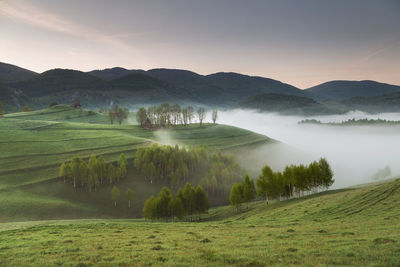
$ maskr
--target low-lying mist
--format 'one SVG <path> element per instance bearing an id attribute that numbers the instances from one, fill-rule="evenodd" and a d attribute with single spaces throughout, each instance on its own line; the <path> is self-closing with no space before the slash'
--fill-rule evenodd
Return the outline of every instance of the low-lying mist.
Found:
<path id="1" fill-rule="evenodd" d="M 299 125 L 297 122 L 306 118 L 301 116 L 283 116 L 273 113 L 260 113 L 248 110 L 219 111 L 218 123 L 236 126 L 262 134 L 284 143 L 263 146 L 248 154 L 240 156 L 241 161 L 246 163 L 249 169 L 259 168 L 264 164 L 268 164 L 278 170 L 282 170 L 285 165 L 292 164 L 307 163 L 325 156 L 330 163 L 334 172 L 335 183 L 333 188 L 339 188 L 373 181 L 372 176 L 379 170 L 386 166 L 390 167 L 392 176 L 400 175 L 400 126 L 337 126 L 315 125 Z M 357 111 L 341 115 L 317 116 L 312 117 L 323 122 L 339 122 L 354 118 L 359 119 L 365 118 L 374 119 L 400 120 L 400 113 L 387 113 L 372 115 Z"/>

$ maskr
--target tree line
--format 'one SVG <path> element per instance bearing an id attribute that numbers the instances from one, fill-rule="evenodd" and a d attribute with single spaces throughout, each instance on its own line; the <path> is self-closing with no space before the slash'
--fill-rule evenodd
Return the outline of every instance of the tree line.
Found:
<path id="1" fill-rule="evenodd" d="M 247 175 L 242 183 L 236 183 L 231 187 L 230 200 L 231 204 L 237 208 L 243 203 L 254 200 L 256 196 L 254 192 L 257 192 L 257 195 L 263 198 L 268 202 L 269 199 L 276 199 L 281 200 L 282 198 L 289 199 L 296 195 L 296 196 L 300 196 L 307 192 L 315 193 L 320 189 L 329 188 L 334 182 L 333 173 L 329 164 L 325 158 L 322 158 L 318 161 L 313 161 L 307 166 L 302 164 L 298 165 L 292 165 L 286 166 L 283 172 L 274 172 L 268 165 L 264 166 L 259 176 L 256 181 L 257 190 L 255 191 L 254 183 Z"/>
<path id="2" fill-rule="evenodd" d="M 173 125 L 185 125 L 191 124 L 196 116 L 201 126 L 206 117 L 206 110 L 200 106 L 195 113 L 193 106 L 182 107 L 178 104 L 171 105 L 168 103 L 164 103 L 158 106 L 150 106 L 146 109 L 145 107 L 140 107 L 136 114 L 136 121 L 140 124 L 142 128 L 167 127 Z M 218 117 L 218 109 L 213 109 L 211 118 L 214 124 L 215 124 Z"/>
<path id="3" fill-rule="evenodd" d="M 97 188 L 102 185 L 119 183 L 120 180 L 127 177 L 127 160 L 124 154 L 121 153 L 116 165 L 113 163 L 106 164 L 103 155 L 97 158 L 95 154 L 92 154 L 87 162 L 78 156 L 73 157 L 70 161 L 63 162 L 60 167 L 59 172 L 60 177 L 62 177 L 65 183 L 71 183 L 75 191 L 79 188 L 83 191 L 90 191 L 88 192 L 96 191 Z"/>
<path id="4" fill-rule="evenodd" d="M 147 219 L 154 220 L 161 219 L 167 221 L 171 219 L 173 220 L 177 219 L 181 220 L 184 219 L 188 221 L 193 221 L 193 215 L 201 216 L 199 214 L 208 213 L 209 205 L 207 194 L 201 186 L 193 187 L 190 183 L 186 183 L 183 189 L 179 188 L 174 198 L 169 187 L 163 187 L 157 197 L 152 196 L 146 200 L 143 209 L 143 216 Z"/>
<path id="5" fill-rule="evenodd" d="M 239 181 L 243 172 L 239 166 L 234 160 L 233 157 L 225 156 L 221 152 L 205 147 L 196 146 L 187 148 L 176 145 L 175 147 L 153 144 L 152 146 L 139 148 L 136 152 L 134 162 L 136 169 L 145 176 L 145 179 L 151 183 L 156 183 L 167 184 L 175 187 L 196 180 L 200 180 L 200 184 L 204 187 L 209 194 L 218 194 L 229 193 L 229 188 L 235 181 Z"/>

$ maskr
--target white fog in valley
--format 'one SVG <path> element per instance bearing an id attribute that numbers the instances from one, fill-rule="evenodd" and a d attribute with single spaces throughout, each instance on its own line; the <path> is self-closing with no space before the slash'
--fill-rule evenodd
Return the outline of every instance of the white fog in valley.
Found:
<path id="1" fill-rule="evenodd" d="M 327 158 L 333 169 L 335 182 L 332 188 L 338 188 L 365 183 L 372 182 L 371 176 L 384 167 L 389 166 L 393 176 L 400 174 L 400 126 L 337 126 L 315 125 L 298 125 L 299 121 L 306 118 L 299 116 L 283 116 L 272 113 L 260 113 L 248 110 L 232 110 L 230 111 L 220 111 L 218 115 L 218 123 L 236 126 L 262 134 L 286 144 L 287 146 L 280 144 L 271 145 L 260 148 L 254 156 L 246 155 L 241 155 L 242 158 L 250 157 L 248 164 L 256 163 L 258 169 L 262 164 L 269 164 L 277 170 L 282 170 L 285 165 L 290 164 L 308 163 L 313 160 L 317 160 L 321 157 Z M 368 114 L 356 111 L 341 115 L 318 116 L 310 117 L 325 122 L 339 122 L 354 118 L 359 119 L 367 118 L 374 119 L 400 120 L 400 113 Z"/>

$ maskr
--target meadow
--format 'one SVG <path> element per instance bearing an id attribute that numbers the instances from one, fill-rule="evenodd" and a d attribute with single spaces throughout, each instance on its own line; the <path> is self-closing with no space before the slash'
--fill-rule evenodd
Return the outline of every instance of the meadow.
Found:
<path id="1" fill-rule="evenodd" d="M 158 131 L 144 130 L 138 126 L 126 123 L 110 125 L 106 116 L 100 113 L 77 109 L 64 105 L 59 105 L 47 109 L 30 112 L 24 112 L 8 114 L 0 119 L 0 154 L 0 222 L 15 221 L 71 218 L 116 217 L 130 218 L 141 216 L 141 209 L 145 199 L 150 195 L 159 191 L 160 186 L 152 186 L 143 182 L 143 177 L 134 171 L 132 159 L 138 146 L 145 146 L 155 142 L 164 143 L 172 142 L 184 145 L 206 145 L 226 151 L 241 149 L 276 142 L 268 137 L 232 126 L 207 124 L 194 124 L 187 126 L 177 126 Z M 116 161 L 122 152 L 128 157 L 128 178 L 119 185 L 121 191 L 131 188 L 135 193 L 134 205 L 133 209 L 129 209 L 122 205 L 116 209 L 112 208 L 110 197 L 111 186 L 103 187 L 97 193 L 76 192 L 64 184 L 59 176 L 59 168 L 60 164 L 76 155 L 86 159 L 93 153 L 104 156 L 107 163 Z"/>
<path id="2" fill-rule="evenodd" d="M 106 266 L 227 266 L 265 266 L 316 265 L 398 266 L 400 255 L 400 233 L 399 229 L 400 211 L 400 179 L 340 190 L 328 191 L 300 198 L 267 204 L 261 201 L 242 206 L 242 210 L 238 212 L 229 206 L 214 208 L 198 222 L 149 222 L 142 219 L 124 220 L 87 220 L 41 221 L 0 224 L 0 265 L 14 265 L 55 266 L 64 265 L 87 266 L 91 265 Z"/>

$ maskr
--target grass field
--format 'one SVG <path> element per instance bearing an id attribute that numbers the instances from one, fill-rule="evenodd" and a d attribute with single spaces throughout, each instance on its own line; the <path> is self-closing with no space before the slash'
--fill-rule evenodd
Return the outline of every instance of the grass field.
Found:
<path id="1" fill-rule="evenodd" d="M 21 266 L 25 265 L 48 266 L 68 265 L 131 266 L 176 266 L 227 266 L 288 266 L 293 265 L 312 266 L 316 265 L 327 266 L 398 266 L 400 262 L 400 179 L 392 181 L 344 190 L 329 191 L 302 198 L 268 204 L 261 202 L 252 202 L 247 210 L 245 206 L 240 214 L 228 206 L 212 209 L 202 222 L 190 223 L 177 223 L 147 222 L 143 220 L 80 220 L 7 223 L 0 224 L 0 265 L 10 265 Z"/>
<path id="2" fill-rule="evenodd" d="M 273 142 L 268 137 L 245 130 L 229 126 L 206 124 L 201 126 L 194 124 L 187 127 L 179 126 L 165 130 L 155 131 L 143 130 L 139 126 L 130 124 L 110 125 L 104 115 L 77 109 L 62 105 L 33 112 L 24 112 L 9 114 L 0 119 L 0 184 L 0 221 L 13 221 L 68 218 L 119 217 L 136 217 L 141 216 L 141 206 L 146 198 L 152 193 L 158 192 L 160 186 L 151 186 L 143 182 L 143 178 L 134 172 L 132 159 L 137 147 L 156 142 L 189 145 L 207 145 L 228 151 L 234 149 L 250 147 Z M 104 187 L 95 193 L 76 193 L 68 186 L 64 185 L 58 177 L 58 171 L 60 163 L 77 155 L 86 158 L 93 153 L 104 156 L 107 162 L 115 161 L 122 152 L 129 158 L 129 178 L 118 185 L 123 193 L 129 187 L 135 191 L 134 209 L 128 209 L 124 207 L 113 209 L 110 199 L 111 186 Z"/>

